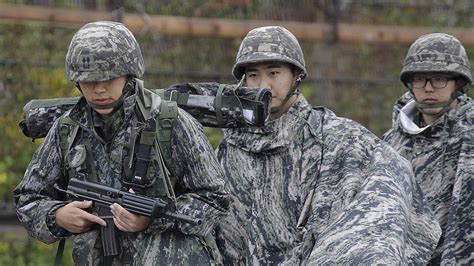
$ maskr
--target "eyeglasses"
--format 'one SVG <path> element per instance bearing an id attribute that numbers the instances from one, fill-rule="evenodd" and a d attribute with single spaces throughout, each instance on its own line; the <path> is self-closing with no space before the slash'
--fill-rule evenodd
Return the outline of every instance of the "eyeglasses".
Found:
<path id="1" fill-rule="evenodd" d="M 432 87 L 436 89 L 442 89 L 446 87 L 449 80 L 453 80 L 455 79 L 443 76 L 435 76 L 430 78 L 424 77 L 418 77 L 414 76 L 412 81 L 411 83 L 414 89 L 421 89 L 425 87 L 428 81 L 429 81 Z"/>

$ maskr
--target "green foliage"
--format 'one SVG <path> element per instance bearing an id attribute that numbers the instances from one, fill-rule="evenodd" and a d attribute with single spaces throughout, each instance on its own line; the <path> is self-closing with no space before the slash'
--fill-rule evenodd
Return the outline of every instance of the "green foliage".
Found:
<path id="1" fill-rule="evenodd" d="M 64 74 L 64 58 L 71 37 L 77 28 L 55 27 L 53 22 L 37 25 L 1 23 L 0 28 L 0 138 L 0 200 L 13 201 L 11 192 L 21 179 L 34 151 L 43 140 L 37 140 L 33 143 L 22 135 L 17 124 L 22 118 L 22 108 L 30 99 L 77 96 L 78 92 Z M 392 105 L 406 90 L 397 79 L 409 44 L 357 44 L 301 41 L 305 56 L 309 77 L 301 84 L 301 92 L 314 105 L 327 106 L 341 116 L 347 117 L 359 122 L 380 136 L 391 126 Z M 222 39 L 203 37 L 189 37 L 165 35 L 144 30 L 134 33 L 142 48 L 146 65 L 145 86 L 149 88 L 163 88 L 176 83 L 217 81 L 223 83 L 235 83 L 231 70 L 241 39 Z M 209 0 L 137 1 L 125 0 L 124 5 L 125 13 L 137 13 L 143 10 L 148 14 L 231 19 L 255 19 L 309 21 L 321 20 L 317 15 L 325 12 L 314 7 L 323 6 L 331 1 L 303 1 L 297 6 L 291 1 L 279 0 L 213 1 Z M 435 0 L 428 9 L 422 9 L 409 0 L 391 1 L 394 5 L 381 4 L 367 5 L 347 0 L 339 22 L 376 25 L 423 26 L 435 31 L 445 27 L 472 27 L 472 9 L 465 5 L 470 1 Z M 0 265 L 52 265 L 57 245 L 46 245 L 28 237 L 24 234 L 2 233 L 0 237 Z M 2 2 L 25 4 L 43 2 L 52 7 L 66 7 L 83 8 L 85 2 L 91 3 L 95 1 L 68 1 L 64 0 L 44 1 L 11 0 Z M 204 128 L 212 146 L 216 148 L 222 137 L 222 129 Z M 63 261 L 71 265 L 70 240 L 68 242 Z M 466 47 L 473 63 L 474 50 L 472 46 Z M 97 6 L 103 5 L 112 1 L 97 1 Z M 468 94 L 474 97 L 474 88 Z"/>
<path id="2" fill-rule="evenodd" d="M 215 150 L 222 139 L 223 136 L 222 129 L 205 127 L 205 133 L 209 140 L 209 141 Z"/>
<path id="3" fill-rule="evenodd" d="M 304 95 L 306 99 L 312 99 L 314 97 L 315 93 L 312 87 L 306 84 L 301 84 L 300 86 L 300 90 L 303 95 Z"/>
<path id="4" fill-rule="evenodd" d="M 69 83 L 65 78 L 63 70 L 59 68 L 53 69 L 18 67 L 14 66 L 14 71 L 2 71 L 0 77 L 4 82 L 4 90 L 0 92 L 0 109 L 1 113 L 10 114 L 0 116 L 0 124 L 4 125 L 0 131 L 0 138 L 7 141 L 3 141 L 0 152 L 0 198 L 6 199 L 11 202 L 11 192 L 21 178 L 34 151 L 42 141 L 40 140 L 33 143 L 21 134 L 18 125 L 19 121 L 23 118 L 23 113 L 22 109 L 25 104 L 32 99 L 39 98 L 69 97 L 76 94 Z M 26 75 L 29 79 L 23 79 Z"/>
<path id="5" fill-rule="evenodd" d="M 13 233 L 13 232 L 0 234 L 0 255 L 0 265 L 30 266 L 39 265 L 54 265 L 55 256 L 57 249 L 57 244 L 52 244 L 48 245 L 33 239 L 26 236 L 24 232 L 19 232 Z M 62 260 L 62 265 L 66 266 L 73 265 L 72 260 L 71 241 L 66 241 L 65 247 Z"/>

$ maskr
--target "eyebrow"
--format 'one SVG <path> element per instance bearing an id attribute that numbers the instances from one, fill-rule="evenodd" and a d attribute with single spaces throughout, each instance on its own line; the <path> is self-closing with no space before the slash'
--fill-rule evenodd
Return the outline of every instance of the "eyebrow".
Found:
<path id="1" fill-rule="evenodd" d="M 276 64 L 271 64 L 265 67 L 265 69 L 280 68 L 283 66 L 280 64 L 278 64 L 274 63 Z M 247 72 L 257 71 L 258 70 L 254 67 L 249 67 L 246 69 L 246 73 Z"/>

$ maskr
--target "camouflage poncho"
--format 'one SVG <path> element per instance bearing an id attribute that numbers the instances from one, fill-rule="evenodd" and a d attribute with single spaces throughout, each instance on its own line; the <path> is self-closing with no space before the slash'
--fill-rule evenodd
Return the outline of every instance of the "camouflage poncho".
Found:
<path id="1" fill-rule="evenodd" d="M 473 196 L 474 158 L 474 105 L 471 99 L 464 95 L 458 98 L 459 102 L 458 107 L 445 113 L 430 126 L 420 130 L 415 123 L 404 122 L 405 126 L 401 123 L 402 111 L 406 120 L 411 121 L 419 115 L 418 110 L 412 107 L 413 97 L 408 91 L 396 104 L 394 108 L 393 127 L 384 135 L 384 139 L 391 145 L 403 156 L 411 162 L 416 178 L 422 189 L 426 200 L 433 211 L 442 228 L 443 233 L 432 260 L 433 264 L 454 265 L 474 265 L 474 244 L 473 240 L 474 212 Z"/>
<path id="2" fill-rule="evenodd" d="M 173 120 L 173 129 L 171 139 L 172 159 L 174 163 L 170 169 L 175 176 L 174 190 L 176 194 L 176 202 L 177 212 L 193 216 L 202 220 L 202 224 L 197 226 L 155 219 L 150 227 L 139 233 L 120 232 L 121 251 L 119 259 L 123 264 L 142 265 L 171 265 L 210 264 L 212 259 L 217 259 L 210 255 L 209 248 L 204 242 L 204 238 L 209 238 L 216 222 L 224 216 L 228 207 L 228 195 L 224 190 L 223 173 L 211 147 L 203 132 L 202 126 L 189 115 L 178 109 L 178 117 Z M 35 153 L 21 182 L 14 191 L 18 218 L 31 236 L 46 243 L 52 243 L 68 235 L 54 235 L 50 229 L 53 225 L 49 224 L 47 216 L 66 203 L 53 186 L 56 183 L 62 186 L 67 183 L 68 177 L 63 175 L 63 158 L 59 144 L 58 119 L 49 132 L 44 142 Z M 129 146 L 125 145 L 136 131 L 132 123 L 138 114 L 135 107 L 139 93 L 146 95 L 152 93 L 137 85 L 133 94 L 124 100 L 121 121 L 112 124 L 113 138 L 109 141 L 102 141 L 94 131 L 92 123 L 90 108 L 82 98 L 70 112 L 65 114 L 80 124 L 82 134 L 79 143 L 88 143 L 99 182 L 106 185 L 121 188 L 124 165 L 128 165 Z M 74 236 L 73 255 L 76 264 L 85 265 L 97 265 L 103 259 L 101 242 L 98 238 L 98 229 Z M 148 172 L 152 179 L 157 180 L 152 187 L 147 189 L 145 194 L 150 197 L 157 197 L 164 184 L 159 182 L 160 170 L 153 161 Z M 157 115 L 159 108 L 151 110 L 150 116 Z M 157 153 L 153 148 L 152 157 Z"/>
<path id="3" fill-rule="evenodd" d="M 260 129 L 228 129 L 224 131 L 224 139 L 218 148 L 218 157 L 224 169 L 230 194 L 234 196 L 231 206 L 232 214 L 225 223 L 220 224 L 219 241 L 227 262 L 257 265 L 287 264 L 291 265 L 306 264 L 318 265 L 323 264 L 392 264 L 425 263 L 430 257 L 440 235 L 440 230 L 431 211 L 426 205 L 413 177 L 409 163 L 369 131 L 353 121 L 335 116 L 330 110 L 323 108 L 312 109 L 302 95 L 297 100 L 287 113 Z M 305 208 L 305 201 L 309 202 L 306 222 L 297 227 L 298 220 Z M 314 196 L 308 196 L 314 188 Z"/>

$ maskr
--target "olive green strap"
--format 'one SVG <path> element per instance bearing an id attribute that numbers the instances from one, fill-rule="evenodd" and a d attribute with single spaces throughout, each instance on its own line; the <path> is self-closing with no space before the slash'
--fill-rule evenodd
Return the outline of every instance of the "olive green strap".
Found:
<path id="1" fill-rule="evenodd" d="M 68 116 L 63 116 L 60 118 L 59 125 L 59 138 L 60 136 L 59 142 L 63 158 L 65 155 L 66 157 L 67 152 L 71 147 L 77 134 L 79 127 L 79 125 Z"/>
<path id="2" fill-rule="evenodd" d="M 176 91 L 166 91 L 163 89 L 158 89 L 154 90 L 151 90 L 158 95 L 159 95 L 162 100 L 171 101 L 175 102 L 179 105 L 185 105 L 189 102 L 188 101 L 190 94 L 188 93 L 184 93 Z"/>
<path id="3" fill-rule="evenodd" d="M 171 145 L 172 123 L 173 119 L 178 116 L 178 110 L 177 103 L 172 101 L 168 101 L 162 100 L 160 107 L 159 122 L 160 126 L 156 135 L 160 148 L 163 153 L 163 157 L 169 169 L 171 166 Z"/>
<path id="4" fill-rule="evenodd" d="M 224 84 L 220 84 L 218 90 L 216 94 L 215 103 L 215 108 L 217 124 L 220 126 L 223 126 L 222 104 L 222 94 L 225 87 L 225 85 Z"/>
<path id="5" fill-rule="evenodd" d="M 62 262 L 62 256 L 64 251 L 65 243 L 65 239 L 61 239 L 59 242 L 57 251 L 56 253 L 54 265 L 56 266 L 60 266 Z"/>

